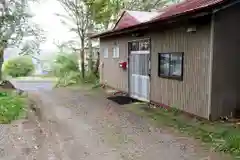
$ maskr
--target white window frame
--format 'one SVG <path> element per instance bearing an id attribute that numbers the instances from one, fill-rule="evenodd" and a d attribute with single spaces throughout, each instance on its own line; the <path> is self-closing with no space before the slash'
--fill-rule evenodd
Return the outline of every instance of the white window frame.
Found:
<path id="1" fill-rule="evenodd" d="M 118 45 L 115 45 L 113 48 L 113 58 L 119 58 L 120 55 L 119 54 L 120 51 L 118 50 L 120 50 Z"/>
<path id="2" fill-rule="evenodd" d="M 104 58 L 108 58 L 108 48 L 104 48 L 103 50 L 104 56 L 103 55 Z"/>

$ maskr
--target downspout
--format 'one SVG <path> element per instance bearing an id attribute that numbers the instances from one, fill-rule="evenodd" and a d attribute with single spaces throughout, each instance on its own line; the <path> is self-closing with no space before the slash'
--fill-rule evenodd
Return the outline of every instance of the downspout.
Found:
<path id="1" fill-rule="evenodd" d="M 214 23 L 215 18 L 215 14 L 213 13 L 211 18 L 210 35 L 210 49 L 209 66 L 209 73 L 208 71 L 209 75 L 208 84 L 209 84 L 208 91 L 208 111 L 207 115 L 209 120 L 213 119 L 212 118 L 211 111 L 212 104 L 211 106 L 212 100 L 212 78 L 213 64 L 213 60 L 214 44 L 214 33 L 215 21 Z"/>

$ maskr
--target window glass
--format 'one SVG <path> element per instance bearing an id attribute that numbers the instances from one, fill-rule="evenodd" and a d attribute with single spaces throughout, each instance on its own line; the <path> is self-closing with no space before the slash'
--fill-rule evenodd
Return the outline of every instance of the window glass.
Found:
<path id="1" fill-rule="evenodd" d="M 119 58 L 119 47 L 117 46 L 116 45 L 113 49 L 113 58 Z"/>
<path id="2" fill-rule="evenodd" d="M 182 72 L 181 74 L 182 70 L 182 56 L 178 54 L 171 54 L 170 70 L 170 76 L 181 76 Z"/>
<path id="3" fill-rule="evenodd" d="M 149 45 L 149 40 L 141 40 L 139 43 L 139 50 L 141 50 L 145 51 L 150 49 L 150 45 L 149 47 L 150 43 Z"/>
<path id="4" fill-rule="evenodd" d="M 183 53 L 160 53 L 159 56 L 159 76 L 173 78 L 182 79 L 182 75 L 183 75 L 182 71 L 183 71 L 182 67 L 183 61 Z"/>
<path id="5" fill-rule="evenodd" d="M 131 45 L 130 50 L 133 51 L 138 51 L 139 49 L 139 42 L 135 41 L 137 42 L 131 42 Z"/>
<path id="6" fill-rule="evenodd" d="M 169 74 L 169 66 L 170 68 L 169 60 L 170 56 L 169 58 L 169 54 L 160 54 L 160 75 L 163 75 L 168 76 Z"/>
<path id="7" fill-rule="evenodd" d="M 104 48 L 103 50 L 104 54 L 104 58 L 108 58 L 108 48 Z"/>

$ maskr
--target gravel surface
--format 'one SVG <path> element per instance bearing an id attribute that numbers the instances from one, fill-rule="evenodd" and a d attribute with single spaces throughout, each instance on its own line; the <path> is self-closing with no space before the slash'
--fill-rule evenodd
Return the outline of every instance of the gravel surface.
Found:
<path id="1" fill-rule="evenodd" d="M 143 119 L 131 113 L 127 112 L 124 108 L 117 105 L 105 99 L 103 94 L 93 92 L 63 89 L 59 89 L 52 91 L 38 92 L 38 98 L 42 100 L 42 111 L 43 119 L 48 122 L 48 128 L 52 129 L 51 135 L 53 140 L 57 138 L 59 150 L 54 154 L 57 156 L 65 160 L 93 160 L 97 159 L 112 160 L 187 160 L 221 160 L 221 155 L 205 150 L 199 146 L 199 144 L 192 139 L 184 137 L 178 136 L 167 131 L 155 128 L 149 124 Z"/>
<path id="2" fill-rule="evenodd" d="M 90 91 L 86 89 L 52 89 L 54 83 L 50 81 L 15 81 L 17 88 L 22 88 L 29 91 L 29 96 L 37 103 L 41 110 L 38 114 L 39 120 L 30 116 L 28 120 L 17 121 L 10 125 L 0 125 L 0 160 L 98 160 L 158 160 L 228 160 L 222 155 L 205 150 L 194 140 L 190 138 L 184 137 L 166 130 L 155 128 L 142 118 L 134 114 L 127 111 L 124 106 L 120 106 L 106 99 L 104 93 L 99 91 Z"/>

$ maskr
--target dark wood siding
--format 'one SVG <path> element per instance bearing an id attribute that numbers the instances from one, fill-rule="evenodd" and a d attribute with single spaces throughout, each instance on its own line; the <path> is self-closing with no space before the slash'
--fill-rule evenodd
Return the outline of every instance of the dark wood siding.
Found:
<path id="1" fill-rule="evenodd" d="M 151 73 L 152 74 L 151 81 L 151 100 L 155 102 L 160 103 L 167 105 L 171 107 L 175 107 L 186 112 L 203 117 L 208 118 L 208 108 L 209 88 L 209 72 L 210 40 L 210 23 L 202 26 L 197 26 L 197 30 L 195 33 L 191 33 L 187 32 L 187 27 L 183 27 L 164 31 L 152 34 L 151 38 L 152 38 Z M 183 77 L 183 81 L 174 80 L 158 77 L 158 52 L 184 52 Z"/>
<path id="2" fill-rule="evenodd" d="M 236 5 L 217 12 L 214 16 L 214 33 L 213 56 L 212 84 L 211 116 L 214 120 L 220 116 L 228 116 L 234 114 L 234 110 L 238 105 L 240 108 L 240 88 L 239 84 L 240 76 L 240 31 L 240 4 Z"/>

